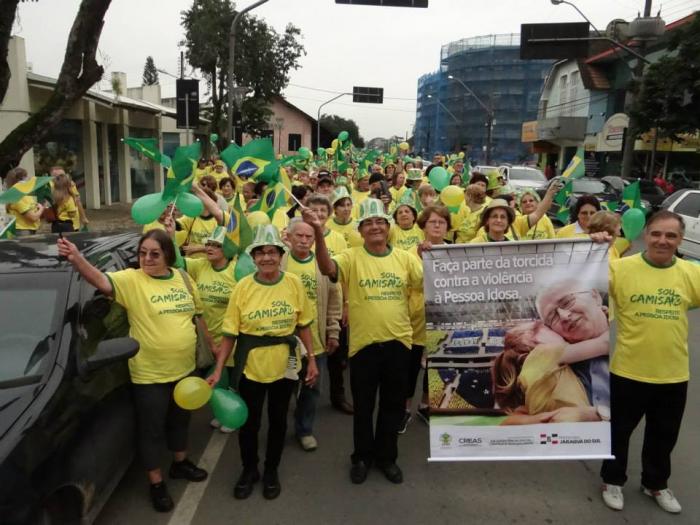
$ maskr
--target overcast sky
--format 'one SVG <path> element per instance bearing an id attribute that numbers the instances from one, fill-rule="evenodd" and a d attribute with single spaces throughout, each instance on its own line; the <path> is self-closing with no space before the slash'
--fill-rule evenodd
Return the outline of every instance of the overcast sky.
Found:
<path id="1" fill-rule="evenodd" d="M 581 21 L 573 7 L 565 5 L 553 6 L 549 0 L 429 0 L 429 9 L 336 5 L 334 0 L 271 0 L 252 12 L 282 32 L 288 22 L 301 28 L 307 55 L 301 59 L 301 68 L 291 74 L 291 84 L 283 93 L 289 101 L 315 117 L 320 104 L 338 92 L 352 91 L 353 85 L 384 87 L 384 104 L 353 104 L 350 97 L 344 97 L 326 106 L 323 111 L 356 120 L 364 138 L 409 134 L 415 121 L 415 101 L 418 76 L 437 70 L 441 45 L 462 38 L 489 34 L 518 33 L 521 23 L 569 21 Z M 177 74 L 179 55 L 178 43 L 184 35 L 180 23 L 180 12 L 192 5 L 192 0 L 114 0 L 107 14 L 99 48 L 102 55 L 108 57 L 105 80 L 113 70 L 127 72 L 128 87 L 140 85 L 146 55 L 153 55 L 156 66 Z M 13 33 L 25 37 L 28 60 L 37 74 L 57 77 L 62 62 L 67 36 L 79 4 L 79 0 L 21 2 Z M 643 0 L 575 0 L 579 8 L 602 30 L 614 18 L 632 19 L 643 6 Z M 700 0 L 665 0 L 653 2 L 653 13 L 663 6 L 662 15 L 668 23 L 700 8 Z M 174 96 L 175 80 L 161 75 L 163 96 Z M 253 0 L 244 0 L 239 6 L 249 6 Z M 109 84 L 106 80 L 102 85 L 106 90 Z"/>

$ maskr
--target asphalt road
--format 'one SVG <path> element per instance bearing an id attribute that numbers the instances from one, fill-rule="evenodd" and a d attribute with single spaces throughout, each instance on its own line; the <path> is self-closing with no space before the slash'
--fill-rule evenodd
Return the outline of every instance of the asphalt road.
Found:
<path id="1" fill-rule="evenodd" d="M 412 421 L 399 443 L 399 463 L 406 479 L 402 485 L 392 485 L 375 469 L 363 485 L 352 485 L 349 479 L 349 455 L 352 444 L 351 418 L 332 410 L 325 393 L 320 400 L 316 427 L 319 449 L 311 453 L 304 453 L 289 434 L 280 470 L 282 495 L 275 501 L 263 500 L 260 484 L 249 500 L 241 501 L 232 498 L 232 487 L 241 471 L 236 434 L 225 436 L 208 428 L 210 413 L 204 408 L 195 414 L 191 426 L 192 458 L 210 464 L 210 478 L 206 486 L 175 480 L 167 482 L 178 505 L 172 514 L 157 514 L 150 507 L 145 476 L 136 463 L 131 467 L 97 520 L 98 525 L 251 524 L 435 524 L 491 523 L 548 524 L 700 524 L 700 457 L 697 446 L 700 441 L 700 419 L 697 408 L 700 397 L 700 385 L 691 382 L 683 427 L 673 458 L 673 474 L 669 484 L 683 506 L 682 515 L 668 515 L 639 491 L 641 425 L 633 439 L 625 511 L 617 512 L 607 509 L 600 499 L 599 461 L 452 463 L 428 463 L 428 428 L 418 420 Z M 690 354 L 700 347 L 700 310 L 690 313 Z M 691 378 L 700 376 L 700 364 L 691 358 Z M 166 469 L 170 462 L 165 455 L 162 464 Z"/>

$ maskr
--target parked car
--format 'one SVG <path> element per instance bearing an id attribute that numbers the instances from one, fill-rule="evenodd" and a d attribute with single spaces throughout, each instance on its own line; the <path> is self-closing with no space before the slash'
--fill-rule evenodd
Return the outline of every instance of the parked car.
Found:
<path id="1" fill-rule="evenodd" d="M 134 447 L 135 421 L 130 393 L 127 360 L 138 352 L 138 343 L 127 336 L 129 329 L 125 311 L 82 279 L 65 260 L 58 257 L 55 236 L 0 241 L 0 410 L 0 522 L 7 525 L 33 523 L 68 524 L 92 522 L 132 461 Z M 117 270 L 136 265 L 138 234 L 100 237 L 94 234 L 76 234 L 71 237 L 90 261 L 103 271 Z"/>
<path id="2" fill-rule="evenodd" d="M 526 189 L 533 189 L 541 193 L 545 193 L 548 182 L 543 172 L 536 168 L 525 166 L 510 166 L 504 165 L 499 167 L 499 171 L 504 177 L 506 182 L 511 188 L 517 192 Z"/>
<path id="3" fill-rule="evenodd" d="M 568 208 L 574 205 L 576 201 L 581 195 L 588 194 L 594 194 L 604 208 L 607 202 L 619 202 L 621 198 L 621 192 L 618 192 L 610 183 L 598 178 L 588 177 L 584 177 L 572 180 L 572 192 L 564 206 Z M 554 202 L 547 214 L 557 227 L 562 225 L 561 221 L 557 216 L 560 206 Z M 553 182 L 549 180 L 547 187 Z"/>
<path id="4" fill-rule="evenodd" d="M 688 189 L 684 189 L 676 192 L 670 196 L 662 203 L 661 208 L 677 213 L 682 216 L 686 224 L 684 238 L 679 248 L 679 253 L 684 256 L 700 259 L 700 190 Z"/>
<path id="5" fill-rule="evenodd" d="M 664 200 L 666 196 L 663 190 L 652 181 L 647 179 L 629 178 L 624 178 L 617 176 L 606 176 L 601 179 L 611 184 L 621 194 L 625 187 L 638 180 L 640 184 L 640 194 L 642 202 L 642 206 L 649 212 L 657 211 Z"/>

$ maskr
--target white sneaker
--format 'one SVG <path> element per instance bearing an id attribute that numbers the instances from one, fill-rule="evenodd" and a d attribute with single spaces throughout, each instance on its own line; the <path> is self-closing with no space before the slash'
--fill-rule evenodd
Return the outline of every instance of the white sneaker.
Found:
<path id="1" fill-rule="evenodd" d="M 642 486 L 642 489 L 645 494 L 653 498 L 660 507 L 667 512 L 672 513 L 680 513 L 682 509 L 681 505 L 675 497 L 670 489 L 652 490 L 646 488 Z"/>
<path id="2" fill-rule="evenodd" d="M 303 436 L 298 439 L 303 450 L 308 452 L 316 450 L 318 445 L 317 441 L 313 435 L 309 435 L 307 436 Z"/>
<path id="3" fill-rule="evenodd" d="M 216 418 L 213 418 L 210 422 L 210 426 L 215 429 L 220 429 L 222 425 L 221 424 Z"/>
<path id="4" fill-rule="evenodd" d="M 235 429 L 222 425 L 218 428 L 221 433 L 228 434 L 235 432 Z"/>
<path id="5" fill-rule="evenodd" d="M 622 510 L 624 507 L 624 497 L 622 491 L 622 486 L 610 484 L 603 484 L 602 498 L 606 506 L 614 510 Z"/>

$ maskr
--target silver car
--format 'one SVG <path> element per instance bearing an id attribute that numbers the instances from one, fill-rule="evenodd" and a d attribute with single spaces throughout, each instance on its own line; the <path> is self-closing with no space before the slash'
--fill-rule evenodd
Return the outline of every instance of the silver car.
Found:
<path id="1" fill-rule="evenodd" d="M 527 166 L 500 166 L 499 173 L 503 175 L 507 184 L 517 192 L 527 189 L 533 189 L 541 193 L 545 191 L 547 186 L 547 180 L 543 173 L 539 169 Z"/>
<path id="2" fill-rule="evenodd" d="M 684 238 L 679 250 L 680 254 L 684 256 L 700 259 L 700 190 L 688 189 L 684 189 L 676 192 L 667 198 L 664 202 L 661 207 L 682 216 L 685 222 L 686 227 Z"/>

